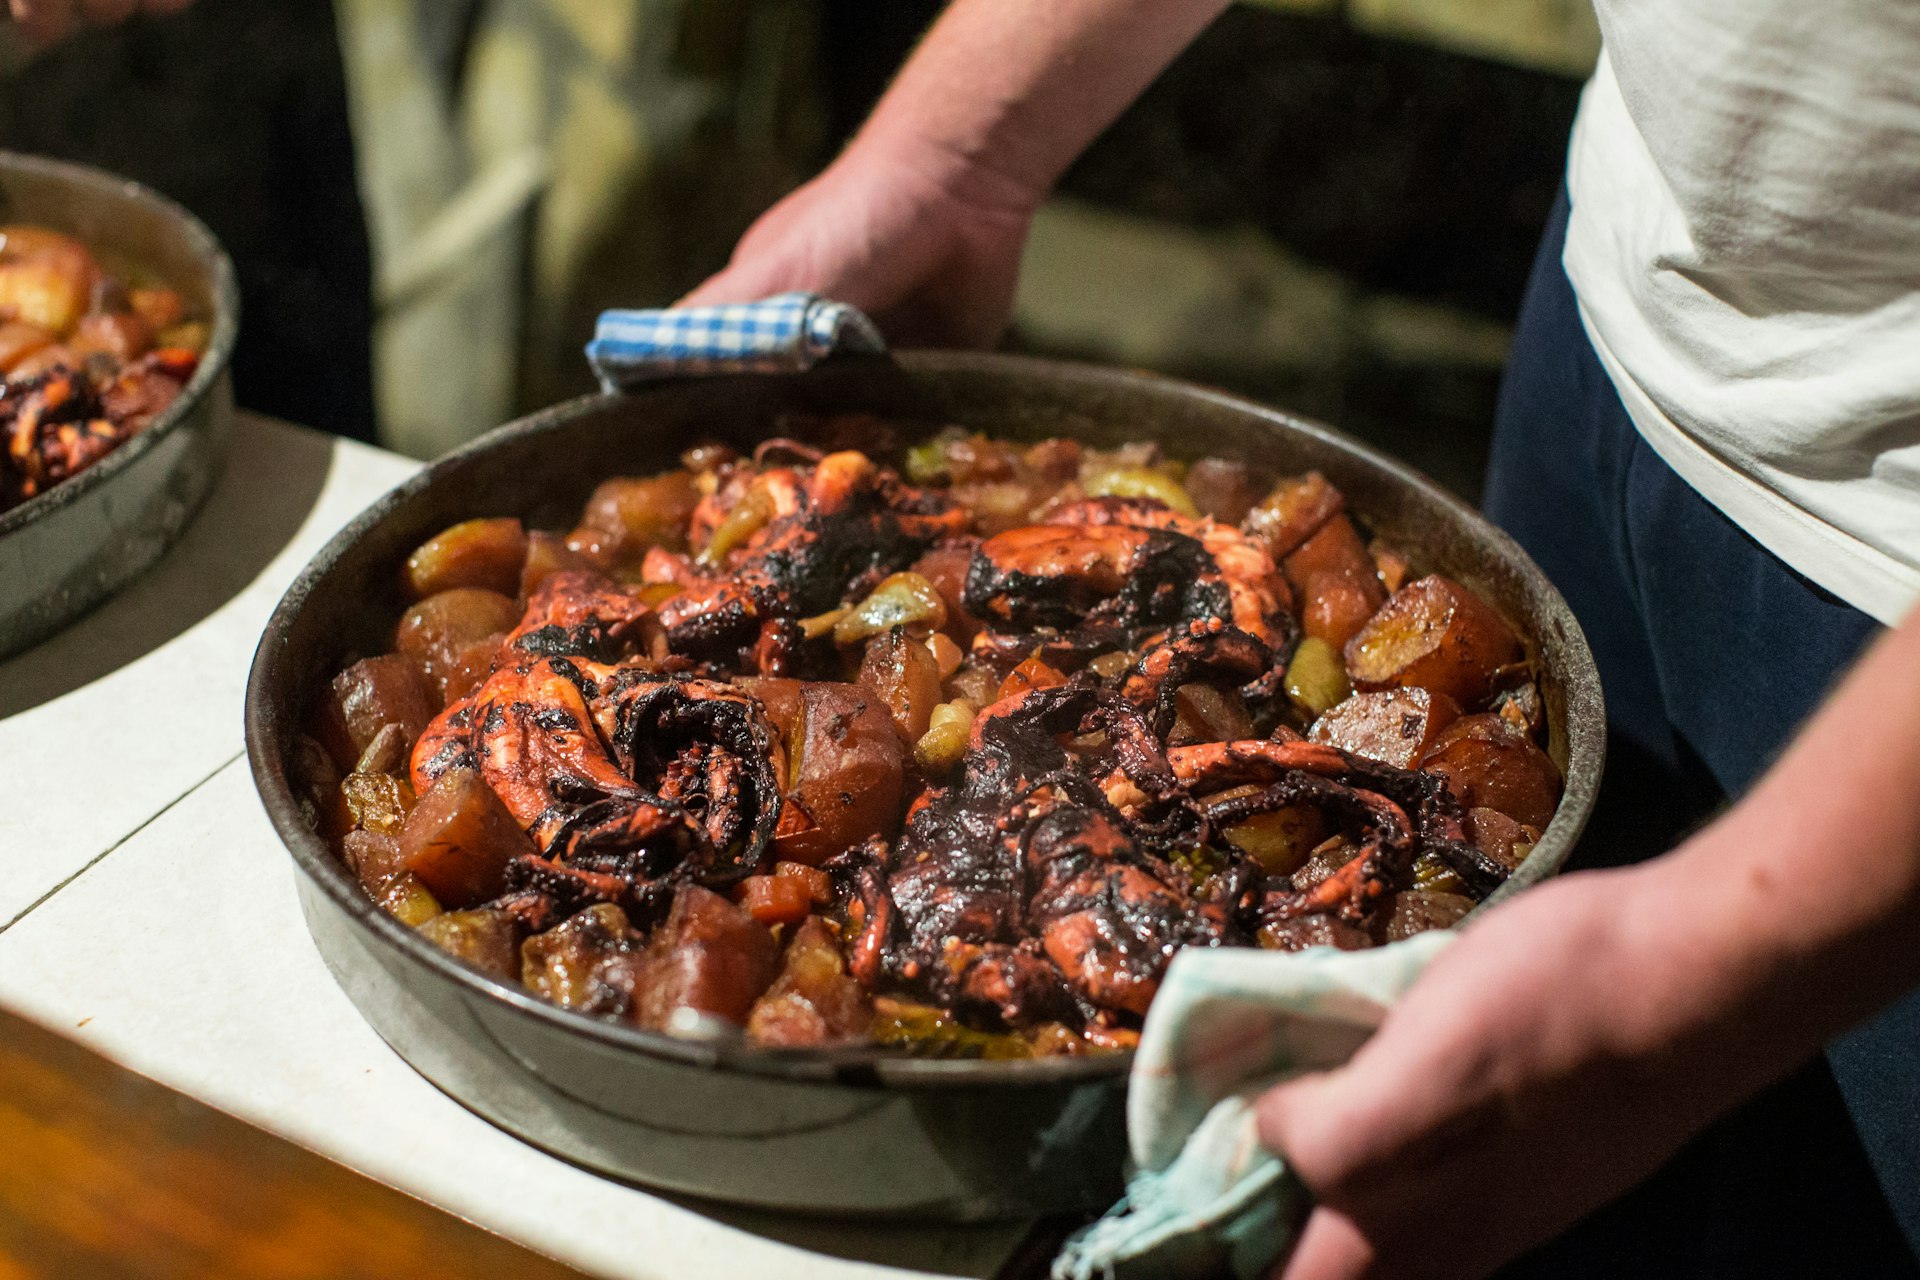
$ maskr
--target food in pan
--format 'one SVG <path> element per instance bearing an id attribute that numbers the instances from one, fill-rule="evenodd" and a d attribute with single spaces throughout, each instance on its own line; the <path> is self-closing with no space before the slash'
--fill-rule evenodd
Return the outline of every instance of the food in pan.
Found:
<path id="1" fill-rule="evenodd" d="M 1264 493 L 1245 466 L 1214 458 L 1183 467 L 1140 445 L 1103 453 L 1060 439 L 1024 447 L 950 429 L 884 466 L 880 424 L 838 422 L 869 446 L 828 451 L 777 439 L 744 458 L 721 446 L 692 450 L 675 471 L 602 483 L 570 533 L 528 531 L 515 519 L 474 519 L 433 536 L 408 558 L 392 650 L 353 662 L 324 691 L 294 771 L 311 816 L 379 904 L 456 957 L 571 1009 L 676 1033 L 739 1032 L 769 1047 L 872 1041 L 923 1052 L 1007 1058 L 1130 1046 L 1170 959 L 1182 946 L 1364 947 L 1455 922 L 1510 874 L 1550 820 L 1561 790 L 1523 641 L 1485 600 L 1366 536 L 1339 492 L 1318 473 L 1284 479 Z"/>
<path id="2" fill-rule="evenodd" d="M 36 226 L 0 225 L 0 437 L 6 445 L 0 460 L 0 512 L 8 509 L 88 467 L 146 427 L 171 404 L 194 373 L 207 340 L 207 325 L 190 317 L 180 294 L 163 285 L 109 272 L 83 243 L 71 236 Z"/>

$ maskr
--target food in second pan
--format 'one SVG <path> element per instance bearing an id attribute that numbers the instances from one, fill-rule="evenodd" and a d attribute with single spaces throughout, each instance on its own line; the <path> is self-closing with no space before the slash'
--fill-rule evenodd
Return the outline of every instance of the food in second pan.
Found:
<path id="1" fill-rule="evenodd" d="M 208 335 L 207 324 L 191 315 L 180 294 L 161 283 L 108 271 L 81 240 L 38 226 L 0 225 L 0 422 L 0 512 L 9 509 L 89 467 L 141 431 L 170 405 L 195 372 Z"/>
<path id="2" fill-rule="evenodd" d="M 457 957 L 568 1008 L 670 1032 L 732 1026 L 773 1047 L 869 1040 L 923 1052 L 1026 1057 L 1131 1045 L 1169 960 L 1182 946 L 1363 947 L 1455 922 L 1508 875 L 1551 819 L 1560 790 L 1523 641 L 1491 605 L 1365 535 L 1336 488 L 1313 472 L 1264 487 L 1240 464 L 1211 458 L 1183 467 L 1146 446 L 1099 452 L 1062 439 L 1024 447 L 952 430 L 908 451 L 898 471 L 861 452 L 770 441 L 748 459 L 719 447 L 692 450 L 674 472 L 603 483 L 569 534 L 525 530 L 517 519 L 469 520 L 426 541 L 402 570 L 411 605 L 388 651 L 348 665 L 321 699 L 298 771 L 311 816 L 384 908 Z"/>

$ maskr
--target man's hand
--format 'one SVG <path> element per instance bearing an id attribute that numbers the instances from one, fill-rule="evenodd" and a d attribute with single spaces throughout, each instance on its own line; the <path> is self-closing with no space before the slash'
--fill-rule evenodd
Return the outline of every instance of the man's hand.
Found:
<path id="1" fill-rule="evenodd" d="M 1825 1042 L 1920 981 L 1920 608 L 1880 640 L 1749 797 L 1673 853 L 1633 870 L 1580 874 L 1531 890 L 1472 925 L 1434 964 L 1345 1068 L 1279 1086 L 1260 1102 L 1261 1138 L 1286 1156 L 1318 1201 L 1283 1280 L 1485 1274 L 1632 1185 L 1713 1118 L 1815 1054 Z M 1438 1240 L 1437 1224 L 1472 1223 Z"/>
<path id="2" fill-rule="evenodd" d="M 690 305 L 745 301 L 792 289 L 818 292 L 866 309 L 895 342 L 988 345 L 1008 322 L 1020 255 L 1031 213 L 1070 162 L 1228 2 L 1221 0 L 953 0 L 848 149 L 825 173 L 779 204 L 749 229 L 726 268 L 681 301 Z"/>
<path id="3" fill-rule="evenodd" d="M 1275 1088 L 1259 1104 L 1262 1139 L 1282 1152 L 1318 1201 L 1294 1255 L 1279 1274 L 1286 1280 L 1482 1275 L 1549 1236 L 1649 1173 L 1736 1094 L 1701 1086 L 1702 1063 L 1675 1056 L 1697 1038 L 1708 1011 L 1681 989 L 1693 979 L 1690 941 L 1649 934 L 1643 923 L 1673 917 L 1651 900 L 1661 890 L 1659 868 L 1572 876 L 1532 891 L 1470 928 L 1434 964 L 1347 1067 Z M 1436 1235 L 1437 1223 L 1472 1223 L 1470 1230 Z M 1722 986 L 1718 975 L 1704 975 L 1703 989 Z"/>
<path id="4" fill-rule="evenodd" d="M 46 46 L 65 38 L 83 27 L 100 27 L 118 24 L 139 13 L 170 14 L 186 9 L 193 0 L 8 0 L 11 15 L 28 41 L 35 46 Z"/>
<path id="5" fill-rule="evenodd" d="M 749 300 L 791 290 L 807 290 L 855 305 L 874 317 L 893 342 L 911 345 L 988 346 L 1002 333 L 1010 316 L 1021 251 L 1033 208 L 1042 193 L 1023 190 L 1008 182 L 965 173 L 965 163 L 882 143 L 856 143 L 817 178 L 792 193 L 756 221 L 738 244 L 730 264 L 682 300 L 683 306 Z"/>

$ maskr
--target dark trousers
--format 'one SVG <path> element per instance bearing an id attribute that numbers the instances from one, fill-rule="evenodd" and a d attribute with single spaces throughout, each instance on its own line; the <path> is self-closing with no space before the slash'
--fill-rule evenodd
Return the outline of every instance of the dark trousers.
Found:
<path id="1" fill-rule="evenodd" d="M 1487 488 L 1487 513 L 1522 544 L 1563 592 L 1590 640 L 1601 672 L 1610 716 L 1609 766 L 1599 805 L 1574 865 L 1616 864 L 1658 854 L 1752 783 L 1878 629 L 1871 619 L 1794 573 L 1692 490 L 1640 439 L 1590 345 L 1560 261 L 1569 206 L 1562 195 L 1535 264 L 1502 395 Z M 1920 1275 L 1920 1070 L 1920 999 L 1913 998 L 1817 1059 L 1703 1133 L 1649 1180 L 1510 1269 L 1511 1277 Z"/>

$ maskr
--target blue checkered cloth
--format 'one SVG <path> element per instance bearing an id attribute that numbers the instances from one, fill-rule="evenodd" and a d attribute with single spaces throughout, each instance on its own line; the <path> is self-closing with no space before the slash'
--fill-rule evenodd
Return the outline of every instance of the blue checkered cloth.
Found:
<path id="1" fill-rule="evenodd" d="M 606 390 L 615 391 L 649 381 L 693 374 L 800 371 L 835 352 L 884 353 L 886 343 L 872 321 L 855 307 L 795 291 L 751 303 L 657 310 L 611 310 L 602 313 L 585 354 Z"/>

